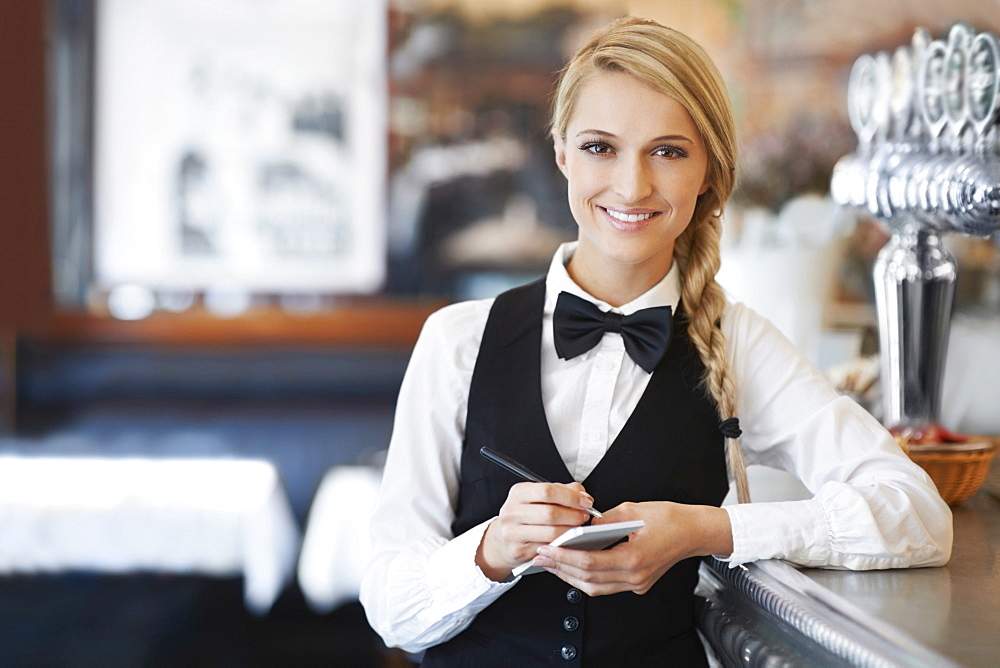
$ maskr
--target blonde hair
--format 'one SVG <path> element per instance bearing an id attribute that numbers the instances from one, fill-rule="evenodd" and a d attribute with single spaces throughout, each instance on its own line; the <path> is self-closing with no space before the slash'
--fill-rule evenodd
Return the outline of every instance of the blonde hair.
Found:
<path id="1" fill-rule="evenodd" d="M 625 17 L 589 37 L 562 71 L 554 99 L 552 127 L 563 139 L 581 89 L 588 79 L 596 73 L 624 72 L 678 101 L 687 109 L 705 144 L 708 152 L 707 189 L 698 199 L 691 222 L 675 243 L 674 255 L 682 278 L 682 298 L 688 322 L 689 335 L 705 368 L 703 383 L 715 402 L 721 419 L 736 417 L 735 387 L 720 324 L 725 298 L 722 288 L 715 280 L 720 264 L 721 217 L 724 205 L 735 187 L 736 135 L 730 100 L 721 74 L 703 48 L 684 34 L 648 19 Z M 740 503 L 750 501 L 744 461 L 738 438 L 727 438 L 727 460 Z"/>

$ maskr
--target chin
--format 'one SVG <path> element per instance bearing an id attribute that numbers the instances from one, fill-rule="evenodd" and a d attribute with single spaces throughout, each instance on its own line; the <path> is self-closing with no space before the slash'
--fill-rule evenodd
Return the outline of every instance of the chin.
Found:
<path id="1" fill-rule="evenodd" d="M 653 252 L 647 249 L 609 249 L 604 252 L 605 258 L 614 263 L 627 266 L 636 266 L 656 262 L 661 253 Z"/>
<path id="2" fill-rule="evenodd" d="M 636 235 L 629 238 L 620 238 L 625 235 L 615 235 L 619 238 L 612 238 L 601 245 L 601 251 L 608 258 L 614 261 L 625 264 L 640 264 L 644 262 L 654 260 L 658 257 L 672 252 L 673 244 L 660 241 L 656 243 L 647 236 L 643 239 L 637 238 L 641 235 Z"/>

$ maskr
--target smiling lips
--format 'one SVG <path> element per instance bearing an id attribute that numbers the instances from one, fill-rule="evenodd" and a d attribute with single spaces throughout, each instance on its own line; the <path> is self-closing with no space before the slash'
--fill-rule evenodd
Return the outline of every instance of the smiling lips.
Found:
<path id="1" fill-rule="evenodd" d="M 613 226 L 617 229 L 624 231 L 637 231 L 642 229 L 647 226 L 649 220 L 661 212 L 625 213 L 607 208 L 603 208 L 610 218 Z"/>

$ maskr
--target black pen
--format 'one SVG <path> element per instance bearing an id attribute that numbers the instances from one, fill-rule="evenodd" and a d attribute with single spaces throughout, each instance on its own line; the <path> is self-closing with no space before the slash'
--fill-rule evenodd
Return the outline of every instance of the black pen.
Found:
<path id="1" fill-rule="evenodd" d="M 518 462 L 487 447 L 480 448 L 480 454 L 487 459 L 499 465 L 514 474 L 528 481 L 533 482 L 547 483 L 549 481 L 531 471 Z M 598 518 L 603 517 L 602 513 L 591 507 L 584 510 L 593 517 Z"/>

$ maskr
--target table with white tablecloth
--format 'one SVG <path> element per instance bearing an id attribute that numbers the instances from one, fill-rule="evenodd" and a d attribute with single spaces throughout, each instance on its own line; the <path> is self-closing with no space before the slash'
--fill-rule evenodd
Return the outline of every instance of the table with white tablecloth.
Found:
<path id="1" fill-rule="evenodd" d="M 381 479 L 381 469 L 365 466 L 338 466 L 327 472 L 320 484 L 309 512 L 298 568 L 298 581 L 307 602 L 316 612 L 327 612 L 342 604 L 358 599 L 361 578 L 372 554 L 369 527 Z"/>
<path id="2" fill-rule="evenodd" d="M 270 609 L 293 574 L 301 536 L 277 470 L 268 461 L 240 459 L 176 459 L 0 456 L 0 574 L 20 574 L 89 571 L 105 573 L 159 572 L 243 578 L 245 603 L 252 612 L 263 615 Z"/>

